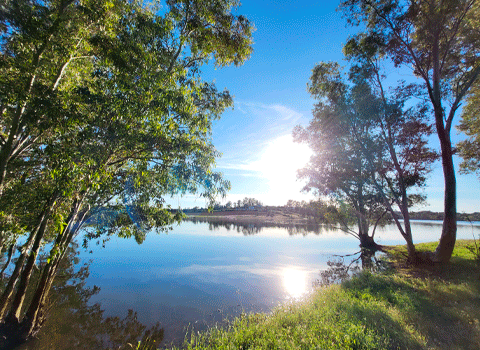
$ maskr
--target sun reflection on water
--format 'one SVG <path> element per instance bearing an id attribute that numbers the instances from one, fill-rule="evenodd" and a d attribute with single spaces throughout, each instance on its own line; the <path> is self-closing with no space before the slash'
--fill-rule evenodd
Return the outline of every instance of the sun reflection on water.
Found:
<path id="1" fill-rule="evenodd" d="M 307 272 L 300 270 L 296 268 L 285 268 L 282 273 L 284 289 L 291 298 L 299 298 L 307 292 Z"/>

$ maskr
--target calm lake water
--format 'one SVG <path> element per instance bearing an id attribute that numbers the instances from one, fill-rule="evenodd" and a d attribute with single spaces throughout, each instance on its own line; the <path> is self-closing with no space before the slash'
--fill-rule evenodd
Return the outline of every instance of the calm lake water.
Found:
<path id="1" fill-rule="evenodd" d="M 182 343 L 187 329 L 202 330 L 215 323 L 244 312 L 270 311 L 279 303 L 302 297 L 312 289 L 312 282 L 319 278 L 319 272 L 327 268 L 327 260 L 338 259 L 337 255 L 353 254 L 359 250 L 356 239 L 338 230 L 322 227 L 316 229 L 299 226 L 291 227 L 263 227 L 257 224 L 229 225 L 185 221 L 167 234 L 150 234 L 141 245 L 130 239 L 113 239 L 107 242 L 105 248 L 93 245 L 88 248 L 92 253 L 79 248 L 81 262 L 91 261 L 89 268 L 90 274 L 84 281 L 86 287 L 99 286 L 101 291 L 89 298 L 88 305 L 100 304 L 104 316 L 118 316 L 123 319 L 131 308 L 138 313 L 138 321 L 150 327 L 159 321 L 165 332 L 165 343 Z M 441 229 L 441 222 L 417 222 L 413 224 L 415 243 L 439 240 Z M 403 239 L 391 225 L 377 229 L 376 240 L 380 245 L 403 244 Z M 473 234 L 478 240 L 480 233 L 480 226 L 460 222 L 457 239 L 471 239 Z"/>

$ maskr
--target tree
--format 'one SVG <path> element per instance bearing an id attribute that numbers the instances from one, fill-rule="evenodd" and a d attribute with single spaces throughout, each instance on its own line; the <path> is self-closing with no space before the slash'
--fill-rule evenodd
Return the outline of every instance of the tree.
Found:
<path id="1" fill-rule="evenodd" d="M 454 149 L 451 142 L 451 130 L 456 112 L 480 74 L 480 38 L 478 34 L 479 4 L 476 0 L 448 1 L 415 1 L 405 2 L 394 0 L 345 0 L 340 6 L 350 23 L 355 24 L 362 22 L 366 25 L 366 35 L 374 41 L 392 61 L 396 67 L 405 66 L 411 68 L 415 76 L 420 79 L 424 94 L 431 104 L 434 116 L 436 131 L 440 144 L 445 189 L 444 208 L 444 219 L 442 233 L 432 260 L 440 262 L 449 262 L 456 240 L 456 181 L 453 160 Z"/>
<path id="2" fill-rule="evenodd" d="M 255 198 L 245 197 L 242 201 L 242 205 L 244 208 L 255 207 L 259 207 L 263 206 L 263 204 Z"/>
<path id="3" fill-rule="evenodd" d="M 299 126 L 294 129 L 294 137 L 296 141 L 307 143 L 314 152 L 307 167 L 299 171 L 299 177 L 307 179 L 306 190 L 314 190 L 318 196 L 327 196 L 335 200 L 339 206 L 337 212 L 343 215 L 336 215 L 336 220 L 341 223 L 342 229 L 359 239 L 361 246 L 368 247 L 375 246 L 373 239 L 369 234 L 369 227 L 383 209 L 381 201 L 376 196 L 376 191 L 369 181 L 371 174 L 360 149 L 353 136 L 353 132 L 362 132 L 362 127 L 356 127 L 354 123 L 349 123 L 348 116 L 343 111 L 349 101 L 346 90 L 347 86 L 340 81 L 337 64 L 318 64 L 314 69 L 309 89 L 313 96 L 319 100 L 314 109 L 314 116 L 308 127 L 304 128 Z M 353 220 L 355 220 L 358 228 L 358 233 L 350 229 Z"/>
<path id="4" fill-rule="evenodd" d="M 0 299 L 2 346 L 12 346 L 35 336 L 43 324 L 48 296 L 57 271 L 70 243 L 83 225 L 93 228 L 86 237 L 97 238 L 103 235 L 133 236 L 140 243 L 150 228 L 162 228 L 181 217 L 167 209 L 162 199 L 165 195 L 199 191 L 210 200 L 228 189 L 229 183 L 212 170 L 218 154 L 211 143 L 211 123 L 233 102 L 227 91 L 218 92 L 213 84 L 202 81 L 199 68 L 213 57 L 217 65 L 240 64 L 251 52 L 251 26 L 245 18 L 231 13 L 237 1 L 167 1 L 167 12 L 145 7 L 141 1 L 105 1 L 101 0 L 9 2 L 1 9 L 2 50 L 0 73 L 3 91 L 1 106 L 3 132 L 0 144 L 0 203 L 2 207 L 2 231 L 11 236 L 18 231 L 26 236 L 22 251 Z M 31 284 L 32 271 L 41 247 L 46 242 L 52 242 L 50 253 L 36 285 Z M 27 290 L 33 288 L 29 304 L 25 305 Z"/>
<path id="5" fill-rule="evenodd" d="M 300 202 L 293 200 L 292 201 L 291 199 L 287 201 L 286 206 L 286 207 L 291 208 L 295 208 L 300 207 Z"/>
<path id="6" fill-rule="evenodd" d="M 314 190 L 317 196 L 327 196 L 334 200 L 337 205 L 334 212 L 330 211 L 328 217 L 329 223 L 339 223 L 342 230 L 352 235 L 359 240 L 362 247 L 374 248 L 376 246 L 373 239 L 373 235 L 369 235 L 369 228 L 384 211 L 381 200 L 376 196 L 376 190 L 368 181 L 370 175 L 361 154 L 341 128 L 337 128 L 337 123 L 329 118 L 327 110 L 320 111 L 321 107 L 317 104 L 315 108 L 315 117 L 307 128 L 297 127 L 294 131 L 294 136 L 297 141 L 306 143 L 310 146 L 314 153 L 308 165 L 299 171 L 298 176 L 308 180 L 304 190 Z M 357 225 L 358 231 L 350 229 L 353 224 Z"/>
<path id="7" fill-rule="evenodd" d="M 479 100 L 480 96 L 478 83 L 471 91 L 471 94 L 468 96 L 467 103 L 462 111 L 462 118 L 460 123 L 458 129 L 464 132 L 469 138 L 460 142 L 458 145 L 459 153 L 463 159 L 463 161 L 460 166 L 462 172 L 469 173 L 477 173 L 480 177 L 480 129 L 479 106 Z"/>
<path id="8" fill-rule="evenodd" d="M 415 253 L 407 208 L 422 197 L 407 194 L 407 190 L 424 184 L 429 165 L 436 159 L 436 155 L 427 148 L 425 138 L 430 132 L 430 128 L 424 121 L 424 109 L 404 108 L 405 98 L 397 94 L 387 99 L 379 74 L 374 65 L 361 61 L 351 67 L 348 82 L 344 81 L 341 71 L 337 63 L 320 63 L 314 68 L 309 89 L 313 96 L 320 101 L 315 106 L 314 117 L 307 128 L 297 127 L 294 133 L 298 141 L 308 143 L 315 153 L 308 167 L 302 170 L 299 175 L 309 180 L 305 189 L 314 189 L 320 194 L 334 198 L 340 203 L 333 218 L 340 223 L 342 228 L 359 239 L 362 247 L 376 247 L 373 238 L 376 226 L 385 219 L 386 210 L 392 216 L 400 232 L 407 242 L 409 255 L 413 260 Z M 394 207 L 398 207 L 403 214 L 404 224 L 401 224 Z M 349 228 L 354 217 L 359 231 L 355 232 Z M 369 227 L 373 225 L 373 233 L 369 235 Z"/>
<path id="9" fill-rule="evenodd" d="M 414 250 L 410 220 L 409 206 L 424 201 L 423 195 L 407 193 L 408 189 L 423 187 L 431 165 L 438 157 L 437 153 L 428 147 L 426 137 L 431 135 L 432 128 L 429 122 L 430 112 L 426 103 L 422 102 L 415 105 L 412 98 L 418 95 L 418 88 L 413 83 L 408 85 L 401 81 L 388 95 L 384 82 L 386 75 L 381 71 L 383 51 L 377 46 L 377 42 L 370 37 L 363 35 L 357 35 L 349 40 L 344 49 L 345 56 L 354 64 L 350 70 L 350 80 L 355 83 L 354 89 L 360 88 L 369 100 L 377 105 L 376 110 L 372 116 L 375 122 L 374 128 L 370 130 L 370 139 L 383 144 L 386 155 L 381 164 L 383 169 L 377 170 L 380 176 L 372 178 L 374 184 L 384 199 L 385 205 L 393 219 L 399 231 L 406 241 L 410 260 L 415 262 L 419 257 Z M 368 144 L 358 144 L 364 150 L 364 154 L 373 167 L 372 158 L 368 151 Z M 402 223 L 392 205 L 396 206 L 404 218 Z M 412 106 L 406 108 L 407 103 Z"/>

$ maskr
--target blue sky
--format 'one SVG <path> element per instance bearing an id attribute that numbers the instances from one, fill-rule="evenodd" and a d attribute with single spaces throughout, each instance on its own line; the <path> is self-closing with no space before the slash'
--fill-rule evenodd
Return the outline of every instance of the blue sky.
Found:
<path id="1" fill-rule="evenodd" d="M 349 35 L 356 33 L 356 28 L 346 27 L 346 22 L 336 10 L 338 1 L 327 2 L 299 0 L 288 1 L 244 0 L 237 13 L 245 15 L 256 27 L 254 34 L 254 51 L 251 57 L 243 66 L 217 69 L 210 66 L 203 69 L 204 78 L 215 82 L 219 90 L 228 89 L 234 97 L 235 106 L 233 110 L 229 110 L 213 125 L 213 144 L 224 155 L 217 161 L 217 170 L 222 172 L 232 182 L 232 190 L 224 201 L 241 199 L 247 196 L 256 198 L 268 205 L 284 205 L 288 199 L 303 200 L 313 199 L 312 194 L 301 194 L 302 183 L 296 180 L 296 170 L 308 161 L 309 151 L 306 146 L 293 143 L 291 137 L 293 127 L 297 125 L 307 125 L 310 119 L 314 101 L 306 90 L 311 71 L 315 64 L 322 61 L 337 61 L 344 65 L 342 48 Z M 475 175 L 457 175 L 458 186 L 458 212 L 479 211 L 477 205 L 480 194 L 480 182 Z M 425 191 L 428 203 L 424 210 L 441 211 L 443 206 L 443 178 L 439 161 L 430 176 Z M 205 205 L 205 200 L 192 196 L 173 199 L 172 204 L 187 207 Z M 462 137 L 455 133 L 454 140 L 458 140 Z M 433 137 L 432 145 L 438 144 Z"/>

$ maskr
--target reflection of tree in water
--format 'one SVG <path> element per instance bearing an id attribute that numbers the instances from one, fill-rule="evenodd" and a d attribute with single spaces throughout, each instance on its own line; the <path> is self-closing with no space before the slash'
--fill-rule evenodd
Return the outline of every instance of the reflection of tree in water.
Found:
<path id="1" fill-rule="evenodd" d="M 259 233 L 262 229 L 262 225 L 254 223 L 246 224 L 235 223 L 225 222 L 219 222 L 215 221 L 213 222 L 208 222 L 209 226 L 209 230 L 214 231 L 216 231 L 223 227 L 227 229 L 228 231 L 232 230 L 236 230 L 238 233 L 242 233 L 245 235 L 254 235 Z"/>
<path id="2" fill-rule="evenodd" d="M 313 282 L 314 287 L 318 287 L 325 286 L 337 283 L 341 283 L 363 270 L 367 270 L 373 272 L 379 272 L 384 271 L 389 268 L 389 264 L 380 257 L 377 256 L 378 251 L 367 249 L 362 249 L 355 253 L 347 255 L 335 256 L 336 259 L 327 261 L 328 268 L 320 272 L 320 279 Z M 349 258 L 354 257 L 350 262 L 345 263 L 345 258 Z"/>
<path id="3" fill-rule="evenodd" d="M 209 227 L 209 230 L 214 231 L 224 228 L 229 231 L 234 230 L 245 235 L 253 235 L 258 234 L 265 228 L 285 228 L 289 235 L 301 235 L 305 236 L 309 234 L 314 234 L 318 235 L 326 232 L 335 230 L 336 229 L 329 226 L 300 224 L 257 222 L 240 222 L 222 218 L 189 217 L 187 220 L 195 224 L 204 223 L 208 223 Z"/>
<path id="4" fill-rule="evenodd" d="M 307 235 L 312 233 L 316 235 L 319 235 L 325 232 L 332 230 L 332 228 L 328 226 L 310 225 L 293 225 L 286 227 L 286 228 L 290 236 L 298 235 L 307 236 Z"/>
<path id="5" fill-rule="evenodd" d="M 62 262 L 62 268 L 59 272 L 52 290 L 48 312 L 45 324 L 37 339 L 23 345 L 20 349 L 124 349 L 137 349 L 138 341 L 142 339 L 142 345 L 139 349 L 156 349 L 163 338 L 163 330 L 157 325 L 149 330 L 137 320 L 137 314 L 130 309 L 126 318 L 112 317 L 105 318 L 99 304 L 89 305 L 90 298 L 99 292 L 99 288 L 95 286 L 91 288 L 85 286 L 89 271 L 89 267 L 86 263 L 80 269 L 76 266 L 79 262 L 78 254 L 73 247 Z"/>

